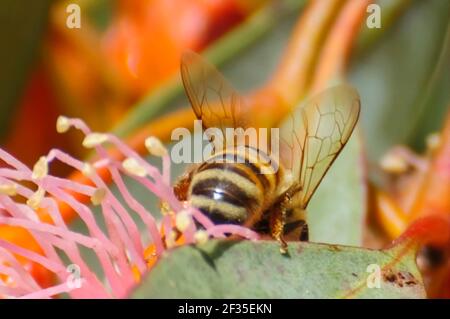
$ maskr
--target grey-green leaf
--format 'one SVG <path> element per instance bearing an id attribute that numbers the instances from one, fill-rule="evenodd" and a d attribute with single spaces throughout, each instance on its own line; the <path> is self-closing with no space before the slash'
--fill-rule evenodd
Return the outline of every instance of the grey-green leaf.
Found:
<path id="1" fill-rule="evenodd" d="M 310 241 L 317 242 L 347 245 L 362 246 L 363 242 L 363 227 L 366 215 L 366 187 L 365 174 L 363 162 L 363 153 L 362 140 L 359 129 L 355 129 L 352 136 L 343 150 L 323 179 L 312 198 L 307 210 L 308 212 L 308 221 L 310 232 Z"/>
<path id="2" fill-rule="evenodd" d="M 289 244 L 290 257 L 280 255 L 278 243 L 263 241 L 256 242 L 244 241 L 212 241 L 200 248 L 191 246 L 176 249 L 164 256 L 132 294 L 132 298 L 309 298 L 426 298 L 421 277 L 415 265 L 413 249 L 407 250 L 402 246 L 384 251 L 369 250 L 355 247 L 296 242 Z"/>

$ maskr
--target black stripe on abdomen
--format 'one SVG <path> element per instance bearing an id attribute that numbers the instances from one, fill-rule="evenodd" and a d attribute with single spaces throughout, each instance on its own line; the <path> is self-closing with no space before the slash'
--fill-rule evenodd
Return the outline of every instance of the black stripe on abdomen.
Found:
<path id="1" fill-rule="evenodd" d="M 257 199 L 251 196 L 247 195 L 245 191 L 230 181 L 224 180 L 220 180 L 216 178 L 208 178 L 210 179 L 201 180 L 197 183 L 193 185 L 192 191 L 192 195 L 202 195 L 207 197 L 213 199 L 231 204 L 236 206 L 243 207 L 250 211 L 259 205 Z"/>
<path id="2" fill-rule="evenodd" d="M 205 162 L 199 167 L 198 171 L 202 171 L 211 168 L 219 168 L 232 171 L 246 178 L 251 181 L 252 180 L 245 171 L 239 168 L 240 164 L 250 169 L 263 186 L 264 190 L 270 189 L 271 185 L 266 175 L 262 174 L 258 166 L 247 159 L 236 153 L 227 152 L 213 156 Z"/>

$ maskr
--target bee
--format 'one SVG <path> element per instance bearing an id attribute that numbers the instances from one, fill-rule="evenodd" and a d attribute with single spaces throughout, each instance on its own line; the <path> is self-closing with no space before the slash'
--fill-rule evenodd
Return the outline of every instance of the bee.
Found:
<path id="1" fill-rule="evenodd" d="M 222 131 L 225 141 L 222 148 L 216 149 L 209 158 L 186 173 L 174 186 L 174 193 L 180 200 L 188 202 L 209 217 L 216 224 L 230 223 L 244 225 L 263 233 L 267 233 L 280 243 L 280 251 L 287 254 L 287 244 L 284 235 L 301 240 L 308 240 L 308 227 L 306 221 L 306 208 L 313 194 L 326 173 L 348 140 L 357 122 L 360 111 L 360 99 L 356 89 L 344 84 L 333 87 L 313 97 L 292 111 L 279 126 L 279 153 L 275 159 L 269 146 L 259 149 L 245 143 L 237 146 L 228 140 L 237 138 L 226 133 L 226 128 L 249 128 L 251 121 L 250 109 L 245 107 L 245 101 L 220 73 L 215 67 L 204 60 L 196 53 L 190 51 L 183 54 L 181 61 L 181 76 L 186 93 L 196 117 L 201 120 L 204 129 L 215 128 Z"/>

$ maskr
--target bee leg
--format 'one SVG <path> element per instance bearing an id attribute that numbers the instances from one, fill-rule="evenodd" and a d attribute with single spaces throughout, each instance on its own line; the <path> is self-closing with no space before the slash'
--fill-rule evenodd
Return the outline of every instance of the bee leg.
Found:
<path id="1" fill-rule="evenodd" d="M 308 226 L 305 220 L 303 220 L 289 221 L 289 217 L 287 222 L 286 222 L 284 230 L 285 238 L 289 240 L 298 241 L 308 241 L 309 239 L 309 235 Z"/>
<path id="2" fill-rule="evenodd" d="M 280 243 L 280 251 L 283 255 L 288 253 L 288 246 L 286 242 L 283 237 L 284 228 L 286 221 L 287 207 L 286 209 L 287 204 L 290 200 L 290 196 L 284 196 L 281 201 L 278 202 L 275 206 L 272 214 L 271 214 L 269 223 L 270 225 L 270 232 L 272 237 Z"/>
<path id="3" fill-rule="evenodd" d="M 308 241 L 309 239 L 309 228 L 307 223 L 305 222 L 302 226 L 300 233 L 299 240 L 302 241 Z"/>
<path id="4" fill-rule="evenodd" d="M 182 201 L 186 201 L 187 199 L 187 195 L 189 187 L 191 182 L 192 176 L 192 171 L 181 176 L 175 184 L 173 188 L 174 193 L 178 200 Z"/>
<path id="5" fill-rule="evenodd" d="M 306 210 L 299 208 L 292 208 L 289 212 L 286 223 L 284 232 L 286 237 L 290 240 L 308 241 L 309 237 L 309 233 L 308 226 L 306 219 Z"/>

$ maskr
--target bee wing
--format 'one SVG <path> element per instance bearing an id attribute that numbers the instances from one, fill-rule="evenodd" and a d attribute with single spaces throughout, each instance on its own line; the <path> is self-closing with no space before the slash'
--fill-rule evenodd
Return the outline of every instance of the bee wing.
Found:
<path id="1" fill-rule="evenodd" d="M 247 115 L 243 114 L 244 106 L 243 99 L 214 66 L 206 61 L 199 55 L 191 51 L 187 51 L 182 55 L 181 62 L 181 75 L 184 87 L 193 109 L 198 119 L 202 120 L 202 124 L 205 129 L 210 128 L 217 128 L 221 130 L 224 137 L 226 137 L 225 128 L 236 128 L 240 127 L 245 129 L 247 126 L 246 121 Z"/>
<path id="2" fill-rule="evenodd" d="M 360 111 L 360 100 L 359 95 L 355 89 L 347 85 L 337 85 L 315 96 L 292 112 L 288 118 L 280 125 L 280 160 L 284 167 L 290 170 L 293 176 L 293 181 L 298 182 L 301 187 L 301 203 L 304 209 L 329 168 L 348 140 L 357 122 Z"/>

